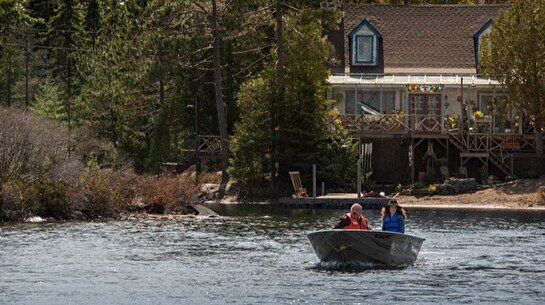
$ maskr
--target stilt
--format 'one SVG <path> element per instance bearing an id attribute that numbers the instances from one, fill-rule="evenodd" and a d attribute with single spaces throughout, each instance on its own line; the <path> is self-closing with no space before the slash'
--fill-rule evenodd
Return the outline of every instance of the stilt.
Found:
<path id="1" fill-rule="evenodd" d="M 415 178 L 414 157 L 414 139 L 411 135 L 411 141 L 410 150 L 409 155 L 410 153 L 410 160 L 411 178 L 411 183 L 413 186 L 415 182 Z"/>

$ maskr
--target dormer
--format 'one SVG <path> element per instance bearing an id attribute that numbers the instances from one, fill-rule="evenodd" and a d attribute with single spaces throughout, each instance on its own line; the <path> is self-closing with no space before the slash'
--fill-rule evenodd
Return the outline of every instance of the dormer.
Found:
<path id="1" fill-rule="evenodd" d="M 353 66 L 376 66 L 378 62 L 379 40 L 381 35 L 371 24 L 367 19 L 364 19 L 350 32 L 349 39 L 351 47 L 350 50 L 350 61 Z"/>
<path id="2" fill-rule="evenodd" d="M 490 34 L 490 33 L 492 29 L 492 23 L 493 25 L 492 19 L 489 19 L 474 35 L 474 40 L 475 60 L 475 64 L 477 69 L 479 65 L 480 47 L 483 38 Z"/>

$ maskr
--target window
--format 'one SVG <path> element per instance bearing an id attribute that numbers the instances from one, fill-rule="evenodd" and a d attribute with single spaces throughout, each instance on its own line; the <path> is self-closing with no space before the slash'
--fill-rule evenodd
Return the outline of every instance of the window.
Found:
<path id="1" fill-rule="evenodd" d="M 364 109 L 373 110 L 382 113 L 394 113 L 396 109 L 395 108 L 395 91 L 382 91 L 382 102 L 381 99 L 381 90 L 357 90 L 357 100 L 355 97 L 355 90 L 351 90 L 346 92 L 346 101 L 345 114 L 363 114 L 367 113 Z"/>
<path id="2" fill-rule="evenodd" d="M 496 94 L 492 93 L 480 93 L 479 96 L 478 102 L 475 110 L 479 110 L 483 112 L 484 115 L 492 114 L 496 103 L 504 99 L 505 99 L 505 95 L 500 93 Z"/>
<path id="3" fill-rule="evenodd" d="M 395 102 L 395 92 L 391 91 L 392 92 L 383 92 L 383 109 L 384 113 L 386 113 L 390 114 L 395 112 L 396 111 Z"/>
<path id="4" fill-rule="evenodd" d="M 350 60 L 352 65 L 369 66 L 373 66 L 377 65 L 378 51 L 379 40 L 381 36 L 379 32 L 372 26 L 370 22 L 364 19 L 349 33 L 350 43 Z"/>
<path id="5" fill-rule="evenodd" d="M 356 38 L 356 53 L 357 51 L 356 61 L 359 63 L 368 63 L 372 62 L 374 57 L 373 54 L 374 49 L 373 44 L 373 36 L 369 35 L 357 35 Z"/>

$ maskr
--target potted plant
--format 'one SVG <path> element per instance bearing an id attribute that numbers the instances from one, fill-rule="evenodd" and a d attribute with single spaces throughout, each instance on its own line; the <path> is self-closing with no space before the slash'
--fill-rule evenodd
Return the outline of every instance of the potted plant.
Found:
<path id="1" fill-rule="evenodd" d="M 481 110 L 477 110 L 474 112 L 474 116 L 475 120 L 483 120 L 484 118 L 484 114 Z"/>

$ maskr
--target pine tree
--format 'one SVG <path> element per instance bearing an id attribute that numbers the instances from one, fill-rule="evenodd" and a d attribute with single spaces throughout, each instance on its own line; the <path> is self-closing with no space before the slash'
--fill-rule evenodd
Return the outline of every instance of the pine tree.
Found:
<path id="1" fill-rule="evenodd" d="M 15 104 L 17 95 L 21 96 L 20 92 L 16 92 L 16 85 L 24 78 L 24 65 L 25 47 L 30 32 L 30 27 L 35 20 L 29 17 L 19 4 L 17 0 L 5 0 L 0 2 L 0 105 L 11 105 Z"/>
<path id="2" fill-rule="evenodd" d="M 52 63 L 52 70 L 53 76 L 60 79 L 63 85 L 66 119 L 70 128 L 72 121 L 72 101 L 79 78 L 76 57 L 81 45 L 82 21 L 81 8 L 78 0 L 60 0 L 53 16 L 48 24 L 47 39 L 47 43 L 51 49 L 50 56 Z"/>
<path id="3" fill-rule="evenodd" d="M 241 115 L 241 120 L 237 124 L 234 138 L 232 143 L 234 156 L 232 164 L 235 177 L 244 183 L 263 184 L 281 174 L 275 163 L 280 162 L 291 170 L 300 170 L 304 178 L 308 178 L 309 167 L 319 161 L 321 142 L 327 136 L 325 123 L 327 102 L 326 96 L 328 72 L 324 65 L 332 56 L 332 47 L 323 36 L 323 25 L 316 11 L 304 9 L 299 13 L 291 13 L 284 20 L 285 24 L 283 41 L 286 49 L 285 85 L 284 100 L 281 108 L 271 107 L 270 101 L 278 98 L 277 83 L 278 79 L 277 68 L 277 54 L 273 52 L 273 60 L 257 78 L 248 81 L 242 88 L 238 96 Z M 278 126 L 282 124 L 283 133 L 278 133 L 269 126 Z M 276 146 L 276 160 L 271 158 Z M 283 143 L 277 147 L 276 143 Z"/>
<path id="4" fill-rule="evenodd" d="M 61 91 L 51 78 L 47 78 L 45 82 L 36 96 L 33 104 L 31 107 L 32 112 L 49 118 L 53 120 L 61 121 L 64 120 L 64 107 L 62 99 L 62 93 Z"/>
<path id="5" fill-rule="evenodd" d="M 54 14 L 55 10 L 58 0 L 29 0 L 26 6 L 28 8 L 30 16 L 36 18 L 40 18 L 42 22 L 40 28 L 44 30 L 44 25 L 48 23 L 50 19 Z"/>
<path id="6" fill-rule="evenodd" d="M 98 33 L 101 27 L 102 16 L 100 10 L 100 2 L 97 0 L 88 0 L 85 17 L 85 30 L 87 38 L 90 42 L 90 44 L 93 50 L 95 49 L 95 44 Z"/>

